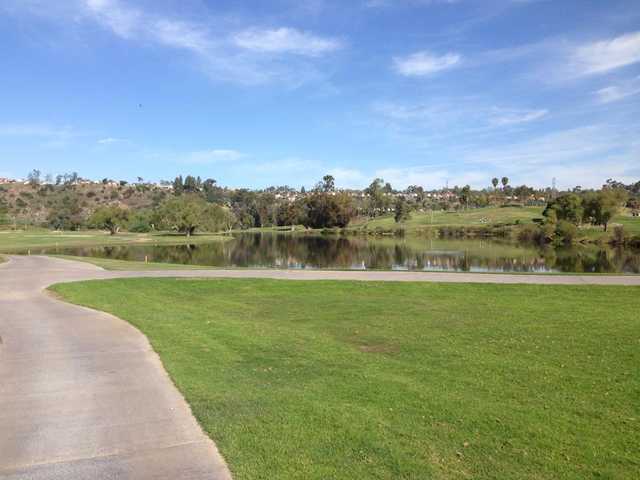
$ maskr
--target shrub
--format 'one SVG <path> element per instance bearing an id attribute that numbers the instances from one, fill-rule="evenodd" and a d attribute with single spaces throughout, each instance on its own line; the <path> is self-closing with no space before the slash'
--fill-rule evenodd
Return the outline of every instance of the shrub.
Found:
<path id="1" fill-rule="evenodd" d="M 572 223 L 564 220 L 560 220 L 556 225 L 555 232 L 556 238 L 565 244 L 570 244 L 574 242 L 577 236 L 578 230 L 576 226 Z"/>
<path id="2" fill-rule="evenodd" d="M 625 245 L 629 239 L 626 236 L 624 226 L 619 225 L 614 228 L 612 237 L 610 243 L 614 245 Z"/>
<path id="3" fill-rule="evenodd" d="M 526 224 L 518 231 L 517 236 L 518 241 L 522 243 L 532 243 L 541 245 L 550 241 L 553 236 L 553 228 L 549 225 L 536 226 L 538 225 Z"/>

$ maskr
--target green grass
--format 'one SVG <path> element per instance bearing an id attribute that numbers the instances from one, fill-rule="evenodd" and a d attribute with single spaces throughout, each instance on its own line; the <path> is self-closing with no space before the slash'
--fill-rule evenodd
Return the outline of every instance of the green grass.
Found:
<path id="1" fill-rule="evenodd" d="M 625 210 L 614 217 L 609 225 L 608 231 L 605 233 L 603 227 L 596 226 L 584 225 L 580 228 L 580 235 L 584 238 L 590 240 L 597 240 L 606 241 L 612 234 L 615 227 L 620 225 L 624 227 L 625 233 L 630 236 L 635 236 L 640 235 L 640 217 L 632 217 L 630 210 Z"/>
<path id="2" fill-rule="evenodd" d="M 629 211 L 625 211 L 625 212 L 613 218 L 612 223 L 617 224 L 624 226 L 625 230 L 628 234 L 635 235 L 640 235 L 640 217 L 633 217 Z"/>
<path id="3" fill-rule="evenodd" d="M 522 208 L 514 207 L 487 207 L 452 213 L 438 211 L 433 213 L 433 219 L 430 212 L 422 213 L 414 212 L 409 220 L 401 223 L 396 223 L 392 215 L 387 215 L 368 220 L 357 221 L 350 225 L 351 228 L 373 230 L 380 228 L 387 230 L 392 230 L 403 227 L 408 233 L 416 233 L 431 227 L 456 226 L 456 227 L 487 226 L 502 224 L 513 224 L 517 221 L 521 224 L 531 223 L 534 218 L 542 218 L 543 207 L 526 207 Z M 611 234 L 615 225 L 623 225 L 627 234 L 632 235 L 640 235 L 640 217 L 633 217 L 630 211 L 626 209 L 612 219 L 609 232 L 604 232 L 602 227 L 595 227 L 585 226 L 580 230 L 581 238 L 588 240 L 606 240 Z"/>
<path id="4" fill-rule="evenodd" d="M 114 235 L 95 230 L 75 232 L 64 232 L 39 229 L 35 230 L 15 231 L 0 231 L 0 251 L 7 253 L 14 251 L 52 247 L 111 245 L 142 244 L 167 244 L 196 243 L 216 241 L 223 241 L 228 237 L 212 234 L 200 234 L 187 238 L 186 236 L 164 233 L 145 234 L 129 233 L 122 233 Z"/>
<path id="5" fill-rule="evenodd" d="M 65 255 L 48 255 L 52 257 L 88 263 L 98 266 L 107 270 L 121 271 L 168 270 L 189 270 L 193 269 L 200 270 L 206 269 L 210 270 L 216 267 L 195 265 L 177 264 L 150 262 L 129 261 L 123 260 Z"/>
<path id="6" fill-rule="evenodd" d="M 433 215 L 429 212 L 422 213 L 414 212 L 409 220 L 397 224 L 391 214 L 366 221 L 354 223 L 351 227 L 373 229 L 378 227 L 386 229 L 401 227 L 411 230 L 434 226 L 487 226 L 511 223 L 518 221 L 522 223 L 530 223 L 533 218 L 541 217 L 543 208 L 539 207 L 525 207 L 521 208 L 515 207 L 489 207 L 485 208 L 473 209 L 454 213 L 450 213 L 442 211 L 434 211 Z"/>
<path id="7" fill-rule="evenodd" d="M 640 317 L 640 288 L 628 287 L 437 284 L 366 282 L 305 282 L 262 280 L 127 279 L 56 285 L 52 289 L 72 302 L 111 312 L 144 331 L 206 432 L 217 442 L 236 479 L 586 479 L 590 478 L 635 479 L 640 468 Z"/>

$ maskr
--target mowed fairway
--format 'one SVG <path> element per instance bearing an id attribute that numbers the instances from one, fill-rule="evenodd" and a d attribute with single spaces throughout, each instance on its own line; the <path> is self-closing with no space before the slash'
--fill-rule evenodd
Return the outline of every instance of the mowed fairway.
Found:
<path id="1" fill-rule="evenodd" d="M 186 243 L 193 244 L 218 241 L 225 241 L 229 238 L 220 235 L 203 233 L 188 237 L 171 233 L 121 233 L 113 235 L 97 230 L 92 230 L 73 232 L 69 231 L 65 232 L 41 229 L 33 229 L 35 230 L 17 231 L 0 230 L 0 252 L 22 251 L 28 249 L 33 249 L 35 253 L 40 249 L 56 247 L 79 247 L 103 245 L 107 246 L 111 245 L 146 244 L 152 245 L 159 244 L 182 244 Z"/>
<path id="2" fill-rule="evenodd" d="M 413 212 L 409 219 L 400 224 L 396 223 L 392 215 L 383 216 L 363 222 L 355 222 L 352 226 L 366 229 L 403 227 L 409 229 L 433 226 L 485 226 L 512 223 L 518 221 L 522 223 L 531 223 L 533 219 L 542 217 L 542 207 L 524 207 L 520 208 L 514 207 L 487 207 L 454 212 L 434 211 L 433 215 L 429 212 Z"/>
<path id="3" fill-rule="evenodd" d="M 639 478 L 640 464 L 640 288 L 629 287 L 493 285 L 251 280 L 125 279 L 57 285 L 51 288 L 68 300 L 112 313 L 133 323 L 147 335 L 177 385 L 191 405 L 196 417 L 221 450 L 236 479 L 533 479 Z"/>

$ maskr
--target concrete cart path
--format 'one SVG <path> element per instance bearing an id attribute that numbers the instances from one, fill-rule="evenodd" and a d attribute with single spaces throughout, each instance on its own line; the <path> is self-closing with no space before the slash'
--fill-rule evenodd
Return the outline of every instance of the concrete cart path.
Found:
<path id="1" fill-rule="evenodd" d="M 0 479 L 7 479 L 147 479 L 229 479 L 230 475 L 214 444 L 202 433 L 183 398 L 173 385 L 145 337 L 126 322 L 110 315 L 58 301 L 44 292 L 44 288 L 54 283 L 82 280 L 132 277 L 261 278 L 307 280 L 354 280 L 599 285 L 640 285 L 640 276 L 598 276 L 530 275 L 357 271 L 229 270 L 107 271 L 87 263 L 40 256 L 12 256 L 7 263 L 0 265 L 0 433 Z"/>
<path id="2" fill-rule="evenodd" d="M 102 270 L 89 264 L 38 257 L 13 257 L 0 268 L 0 479 L 66 480 L 83 479 L 212 479 L 230 479 L 231 475 L 212 441 L 201 431 L 188 406 L 167 375 L 158 357 L 152 350 L 145 336 L 126 322 L 110 315 L 61 302 L 43 292 L 43 288 L 55 282 L 105 277 Z"/>

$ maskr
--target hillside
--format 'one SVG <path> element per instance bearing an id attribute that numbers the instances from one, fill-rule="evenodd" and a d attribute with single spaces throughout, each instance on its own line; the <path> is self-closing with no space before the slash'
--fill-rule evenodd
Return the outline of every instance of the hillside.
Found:
<path id="1" fill-rule="evenodd" d="M 453 212 L 440 211 L 428 212 L 413 212 L 408 220 L 398 224 L 394 220 L 393 215 L 387 215 L 366 220 L 353 221 L 351 227 L 371 229 L 381 228 L 386 229 L 395 228 L 400 226 L 408 230 L 418 230 L 435 226 L 481 226 L 501 224 L 526 223 L 531 223 L 533 219 L 542 217 L 542 207 L 487 207 Z"/>
<path id="2" fill-rule="evenodd" d="M 46 223 L 48 216 L 53 209 L 65 204 L 73 204 L 78 210 L 78 215 L 86 219 L 96 207 L 102 205 L 119 205 L 126 208 L 137 210 L 156 206 L 171 193 L 160 186 L 142 184 L 132 185 L 121 185 L 114 182 L 109 183 L 85 183 L 62 185 L 39 185 L 33 186 L 28 184 L 14 183 L 0 185 L 0 221 L 5 216 L 5 223 L 19 225 L 31 224 L 40 225 Z"/>

